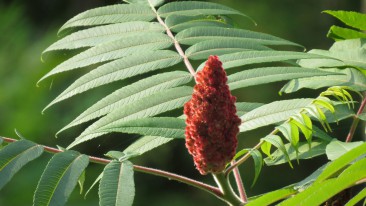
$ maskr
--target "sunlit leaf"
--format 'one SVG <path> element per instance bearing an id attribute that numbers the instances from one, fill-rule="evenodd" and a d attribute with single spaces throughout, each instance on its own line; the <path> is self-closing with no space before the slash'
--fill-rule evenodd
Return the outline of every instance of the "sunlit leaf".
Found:
<path id="1" fill-rule="evenodd" d="M 188 57 L 190 59 L 196 60 L 199 59 L 206 59 L 211 55 L 221 55 L 231 53 L 239 52 L 249 50 L 271 50 L 270 48 L 254 42 L 246 40 L 223 39 L 219 41 L 215 40 L 211 40 L 203 41 L 193 45 L 186 50 L 185 53 Z"/>
<path id="2" fill-rule="evenodd" d="M 311 143 L 311 147 L 309 147 L 307 142 L 299 142 L 298 151 L 295 150 L 291 143 L 285 144 L 286 151 L 288 155 L 290 160 L 301 159 L 308 159 L 319 156 L 325 154 L 325 150 L 328 143 L 329 142 L 322 142 L 314 141 L 312 142 Z M 283 164 L 288 162 L 288 160 L 284 153 L 280 150 L 278 149 L 271 154 L 272 158 L 268 158 L 268 157 L 264 159 L 265 163 L 269 166 Z"/>
<path id="3" fill-rule="evenodd" d="M 317 89 L 325 87 L 336 86 L 334 85 L 341 86 L 348 86 L 353 89 L 357 91 L 362 91 L 366 90 L 366 77 L 359 71 L 354 69 L 348 68 L 343 69 L 329 69 L 326 71 L 338 72 L 346 75 L 331 75 L 312 77 L 296 79 L 292 80 L 283 87 L 280 92 L 287 93 L 291 93 L 299 90 L 303 88 Z"/>
<path id="4" fill-rule="evenodd" d="M 149 21 L 155 18 L 156 16 L 153 11 L 149 7 L 145 7 L 140 5 L 128 4 L 117 4 L 115 5 L 106 6 L 88 10 L 77 15 L 69 20 L 59 29 L 58 34 L 62 33 L 66 30 L 75 27 L 80 27 L 101 25 L 106 24 L 126 22 L 133 21 Z"/>
<path id="5" fill-rule="evenodd" d="M 328 32 L 327 37 L 331 38 L 337 41 L 341 40 L 350 39 L 362 38 L 366 38 L 366 34 L 352 29 L 344 28 L 333 25 Z"/>
<path id="6" fill-rule="evenodd" d="M 251 206 L 268 205 L 272 205 L 270 204 L 275 203 L 278 201 L 286 198 L 291 196 L 292 195 L 297 193 L 297 191 L 291 187 L 288 187 L 281 189 L 266 193 L 253 200 L 248 202 L 249 203 L 245 205 L 247 206 Z"/>
<path id="7" fill-rule="evenodd" d="M 320 184 L 314 184 L 305 190 L 298 194 L 280 203 L 279 205 L 282 206 L 299 205 L 297 206 L 317 205 L 321 204 L 333 196 L 337 194 L 343 190 L 348 188 L 352 186 L 356 182 L 365 178 L 366 178 L 366 160 L 364 157 L 362 160 L 358 161 L 347 168 L 336 178 L 325 180 Z M 318 178 L 324 173 L 326 169 L 330 167 L 334 162 L 326 167 L 323 172 Z"/>
<path id="8" fill-rule="evenodd" d="M 325 71 L 314 69 L 305 68 L 297 67 L 261 67 L 263 68 L 249 69 L 244 71 L 238 72 L 228 76 L 228 84 L 231 90 L 251 86 L 270 83 L 272 82 L 288 80 L 305 77 L 314 76 L 323 76 L 331 74 L 331 73 Z"/>
<path id="9" fill-rule="evenodd" d="M 209 40 L 214 40 L 221 41 L 222 39 L 245 40 L 250 40 L 253 42 L 265 45 L 284 45 L 301 46 L 297 44 L 268 34 L 267 34 L 246 30 L 242 29 L 226 28 L 216 27 L 218 28 L 210 27 L 193 27 L 179 32 L 176 36 L 177 41 L 182 44 L 191 45 L 204 41 Z"/>
<path id="10" fill-rule="evenodd" d="M 358 142 L 342 142 L 338 140 L 334 140 L 326 146 L 326 154 L 329 160 L 333 161 L 352 149 L 359 146 L 363 144 L 364 143 L 360 141 Z"/>
<path id="11" fill-rule="evenodd" d="M 332 164 L 328 165 L 324 170 L 322 174 L 317 178 L 316 182 L 319 183 L 325 180 L 356 159 L 360 156 L 366 154 L 366 143 L 363 143 L 363 144 L 355 148 L 341 156 L 332 162 Z"/>
<path id="12" fill-rule="evenodd" d="M 255 175 L 253 182 L 251 186 L 252 187 L 254 186 L 258 178 L 262 168 L 263 162 L 262 154 L 257 150 L 255 148 L 254 150 L 250 150 L 250 153 L 254 161 L 254 165 Z"/>
<path id="13" fill-rule="evenodd" d="M 160 7 L 157 12 L 162 17 L 167 17 L 173 14 L 176 15 L 190 16 L 203 15 L 223 15 L 234 14 L 243 16 L 247 17 L 247 16 L 240 12 L 236 10 L 226 6 L 220 4 L 209 2 L 188 1 L 186 2 L 174 2 L 168 3 Z"/>
<path id="14" fill-rule="evenodd" d="M 287 100 L 277 101 L 264 105 L 245 114 L 241 118 L 244 123 L 239 127 L 241 132 L 252 130 L 264 126 L 277 123 L 286 120 L 291 116 L 297 113 L 306 106 L 310 104 L 313 99 L 293 99 L 291 100 Z"/>
<path id="15" fill-rule="evenodd" d="M 67 50 L 81 48 L 96 46 L 96 45 L 124 38 L 130 36 L 147 35 L 145 34 L 157 32 L 161 33 L 165 30 L 160 24 L 156 23 L 152 23 L 139 21 L 129 22 L 100 26 L 87 29 L 73 33 L 65 37 L 54 43 L 46 49 L 43 53 L 43 55 L 48 52 L 52 51 L 61 50 Z"/>
<path id="16" fill-rule="evenodd" d="M 335 17 L 347 25 L 358 29 L 365 30 L 366 30 L 366 15 L 361 13 L 350 11 L 337 11 L 325 10 L 327 11 L 322 11 Z"/>
<path id="17" fill-rule="evenodd" d="M 267 142 L 271 144 L 280 150 L 285 156 L 287 161 L 291 167 L 291 168 L 293 167 L 288 153 L 287 152 L 286 148 L 280 137 L 276 135 L 267 135 L 266 137 L 262 138 L 262 140 Z M 273 158 L 273 156 L 270 157 Z"/>
<path id="18" fill-rule="evenodd" d="M 242 66 L 254 64 L 265 63 L 278 62 L 290 60 L 305 59 L 318 58 L 322 58 L 321 56 L 307 53 L 300 52 L 284 51 L 252 51 L 248 51 L 238 52 L 237 53 L 227 54 L 219 56 L 220 60 L 223 64 L 223 68 L 228 69 L 237 67 Z M 197 70 L 201 70 L 204 67 L 205 63 L 204 61 L 198 68 Z M 327 56 L 323 58 L 328 58 Z M 328 71 L 331 72 L 333 71 Z"/>
<path id="19" fill-rule="evenodd" d="M 204 26 L 219 27 L 232 28 L 233 26 L 231 23 L 226 20 L 229 18 L 222 16 L 219 17 L 215 16 L 202 15 L 198 16 L 183 16 L 172 14 L 165 19 L 165 22 L 171 31 L 175 32 L 179 32 L 186 29 L 194 27 L 200 27 Z"/>
<path id="20" fill-rule="evenodd" d="M 353 197 L 344 205 L 346 206 L 353 206 L 357 204 L 359 202 L 366 197 L 366 188 L 365 188 L 359 192 L 358 193 L 358 194 Z"/>

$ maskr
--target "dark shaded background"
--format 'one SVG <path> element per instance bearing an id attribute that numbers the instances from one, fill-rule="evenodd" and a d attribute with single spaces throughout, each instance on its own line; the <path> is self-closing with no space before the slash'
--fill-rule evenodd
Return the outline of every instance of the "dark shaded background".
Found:
<path id="1" fill-rule="evenodd" d="M 85 125 L 69 131 L 55 139 L 54 134 L 101 96 L 117 87 L 117 83 L 71 99 L 56 105 L 42 115 L 41 110 L 73 80 L 74 73 L 58 77 L 37 87 L 35 85 L 39 78 L 68 55 L 53 58 L 45 63 L 41 63 L 40 54 L 46 47 L 57 40 L 57 29 L 70 18 L 79 13 L 88 9 L 118 2 L 110 0 L 64 0 L 2 1 L 0 3 L 0 136 L 16 137 L 15 128 L 26 138 L 39 143 L 54 146 L 58 145 L 66 146 L 80 133 Z M 333 18 L 320 12 L 324 10 L 344 10 L 361 11 L 361 0 L 307 0 L 295 1 L 291 0 L 273 1 L 236 0 L 212 1 L 230 6 L 241 11 L 256 20 L 258 26 L 253 25 L 245 19 L 233 17 L 241 27 L 272 34 L 304 45 L 308 49 L 327 49 L 333 41 L 325 37 L 330 26 L 339 23 Z M 161 178 L 143 174 L 135 173 L 136 191 L 135 206 L 147 205 L 154 206 L 175 205 L 224 205 L 213 197 L 191 187 Z M 303 161 L 293 169 L 286 165 L 264 168 L 257 183 L 253 188 L 249 187 L 254 175 L 252 162 L 248 161 L 240 168 L 249 196 L 257 195 L 289 184 L 302 179 L 325 161 L 324 156 L 311 160 Z M 183 141 L 178 140 L 134 160 L 134 163 L 163 169 L 212 183 L 211 176 L 201 177 L 194 168 L 191 158 L 186 152 Z M 51 155 L 47 154 L 25 166 L 0 193 L 0 206 L 31 206 L 33 193 L 39 178 Z M 135 136 L 110 135 L 77 148 L 82 153 L 101 156 L 110 149 L 122 150 L 137 137 Z M 273 84 L 256 87 L 251 87 L 234 93 L 240 101 L 265 102 L 297 96 L 293 95 L 278 96 L 277 93 L 282 84 Z M 240 135 L 240 148 L 251 147 L 262 137 L 270 132 L 272 128 L 265 128 L 260 130 Z M 76 188 L 67 205 L 98 205 L 96 187 L 85 200 Z M 86 190 L 104 168 L 92 163 L 87 170 Z M 336 128 L 335 134 L 341 139 L 348 130 L 346 123 Z M 296 95 L 310 97 L 316 96 L 317 92 L 303 91 Z"/>

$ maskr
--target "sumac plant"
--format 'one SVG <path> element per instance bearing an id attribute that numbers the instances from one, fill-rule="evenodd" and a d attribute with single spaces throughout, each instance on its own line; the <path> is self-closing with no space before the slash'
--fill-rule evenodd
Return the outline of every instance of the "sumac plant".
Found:
<path id="1" fill-rule="evenodd" d="M 4 187 L 23 166 L 47 152 L 53 154 L 41 176 L 34 194 L 33 206 L 65 205 L 76 184 L 84 182 L 86 168 L 93 163 L 105 165 L 104 169 L 93 185 L 99 185 L 99 204 L 103 206 L 119 205 L 128 206 L 133 204 L 135 196 L 134 172 L 151 174 L 190 185 L 192 189 L 217 197 L 217 204 L 240 205 L 354 205 L 363 200 L 366 194 L 363 184 L 366 180 L 366 144 L 362 141 L 352 141 L 359 122 L 366 120 L 363 111 L 366 101 L 361 92 L 366 91 L 366 48 L 365 43 L 366 15 L 354 12 L 340 11 L 324 11 L 345 23 L 344 27 L 332 26 L 327 36 L 336 42 L 327 50 L 314 49 L 307 51 L 299 44 L 274 36 L 237 27 L 231 18 L 234 14 L 254 23 L 251 18 L 235 9 L 219 4 L 199 1 L 127 0 L 118 4 L 92 9 L 79 14 L 67 21 L 59 30 L 60 39 L 48 47 L 42 54 L 42 59 L 46 62 L 50 55 L 61 55 L 75 49 L 72 57 L 57 65 L 39 80 L 40 84 L 63 73 L 85 72 L 46 106 L 45 110 L 74 96 L 117 81 L 121 82 L 121 87 L 94 103 L 57 133 L 82 124 L 90 125 L 75 138 L 70 137 L 70 144 L 65 148 L 55 148 L 37 144 L 25 139 L 0 138 L 3 145 L 0 151 L 0 189 Z M 301 159 L 308 159 L 325 154 L 328 161 L 303 180 L 265 194 L 248 197 L 244 189 L 251 189 L 242 183 L 239 169 L 246 160 L 253 159 L 255 175 L 253 185 L 259 177 L 262 166 L 286 164 L 295 170 Z M 175 139 L 185 139 L 186 152 L 192 155 L 191 161 L 202 175 L 212 175 L 214 180 L 210 184 L 166 171 L 134 164 L 134 159 L 152 150 L 159 153 L 159 146 L 173 141 L 185 142 Z M 290 98 L 266 103 L 238 102 L 231 91 L 280 81 L 287 81 L 279 92 L 283 97 L 304 88 L 312 89 L 318 94 L 314 97 Z M 101 139 L 108 133 L 120 134 L 135 134 L 136 140 L 122 151 L 111 151 L 104 157 L 88 156 L 72 149 L 79 144 L 88 144 L 88 140 Z M 250 131 L 265 126 L 273 129 L 261 138 L 255 146 L 239 147 L 241 140 L 238 135 Z M 341 124 L 349 131 L 347 136 L 335 138 L 332 131 Z M 352 194 L 345 197 L 344 193 L 353 188 Z M 144 186 L 154 188 L 147 182 Z M 349 124 L 343 119 L 350 119 Z M 228 181 L 230 177 L 236 181 Z"/>

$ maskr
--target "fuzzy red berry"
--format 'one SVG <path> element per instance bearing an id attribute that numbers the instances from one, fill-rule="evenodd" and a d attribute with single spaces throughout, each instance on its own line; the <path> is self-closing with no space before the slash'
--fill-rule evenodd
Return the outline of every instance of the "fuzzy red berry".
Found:
<path id="1" fill-rule="evenodd" d="M 231 95 L 227 82 L 226 71 L 222 68 L 222 64 L 217 56 L 210 56 L 202 71 L 198 72 L 196 76 L 196 84 L 192 95 L 192 99 L 184 105 L 184 113 L 186 116 L 186 128 L 185 132 L 186 140 L 186 146 L 189 152 L 193 157 L 196 167 L 201 174 L 214 173 L 220 173 L 225 169 L 225 165 L 234 157 L 237 145 L 237 135 L 239 131 L 239 126 L 241 122 L 240 118 L 236 114 L 236 109 L 235 104 L 236 98 Z"/>

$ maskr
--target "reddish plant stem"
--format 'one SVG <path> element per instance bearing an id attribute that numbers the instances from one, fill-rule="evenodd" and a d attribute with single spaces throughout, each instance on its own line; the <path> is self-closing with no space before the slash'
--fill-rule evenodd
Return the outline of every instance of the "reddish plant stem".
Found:
<path id="1" fill-rule="evenodd" d="M 364 97 L 358 110 L 356 114 L 353 118 L 353 121 L 349 132 L 345 141 L 347 142 L 351 142 L 357 127 L 360 119 L 359 120 L 359 116 L 363 111 L 366 105 L 366 98 Z"/>
<path id="2" fill-rule="evenodd" d="M 168 172 L 156 169 L 146 167 L 137 165 L 133 165 L 134 170 L 140 172 L 148 174 L 150 174 L 167 178 L 170 180 L 175 180 L 192 186 L 210 193 L 221 199 L 223 198 L 223 194 L 220 190 L 219 188 L 191 179 L 183 176 Z M 111 161 L 112 160 L 103 158 L 92 156 L 88 156 L 90 161 L 91 162 L 99 164 L 103 164 L 105 165 L 111 162 Z M 64 151 L 55 148 L 42 145 L 39 145 L 43 147 L 45 151 L 54 154 L 59 153 Z M 10 138 L 4 137 L 0 137 L 5 141 L 3 142 L 12 143 L 18 141 L 18 140 Z"/>
<path id="3" fill-rule="evenodd" d="M 174 44 L 174 45 L 176 49 L 179 54 L 183 59 L 187 69 L 188 69 L 192 76 L 195 77 L 196 74 L 194 69 L 184 52 L 179 43 L 175 38 L 175 37 L 168 26 L 165 23 L 157 12 L 153 5 L 152 5 L 149 0 L 150 6 L 151 8 L 156 15 L 158 21 L 165 29 L 168 36 L 173 40 Z"/>
<path id="4" fill-rule="evenodd" d="M 236 182 L 241 200 L 245 203 L 248 201 L 244 185 L 242 181 L 242 180 L 238 167 L 235 167 L 233 170 L 234 177 Z M 231 165 L 235 164 L 235 160 L 234 159 L 231 163 Z"/>

